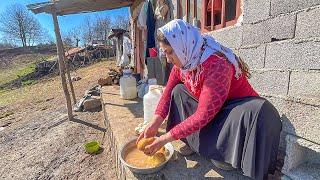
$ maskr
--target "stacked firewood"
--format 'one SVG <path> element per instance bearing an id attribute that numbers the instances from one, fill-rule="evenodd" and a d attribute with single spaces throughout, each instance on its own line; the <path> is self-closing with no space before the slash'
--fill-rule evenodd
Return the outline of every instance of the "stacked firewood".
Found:
<path id="1" fill-rule="evenodd" d="M 109 75 L 105 78 L 101 78 L 98 80 L 98 84 L 102 86 L 116 84 L 114 85 L 118 85 L 120 80 L 120 78 L 122 75 L 122 70 L 121 68 L 117 70 L 112 68 L 109 68 L 109 72 L 106 74 Z"/>

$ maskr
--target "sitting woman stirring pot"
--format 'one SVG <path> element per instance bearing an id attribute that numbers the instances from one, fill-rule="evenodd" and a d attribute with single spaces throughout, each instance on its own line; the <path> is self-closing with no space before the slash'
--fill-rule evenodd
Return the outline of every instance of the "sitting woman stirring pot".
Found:
<path id="1" fill-rule="evenodd" d="M 181 139 L 186 145 L 180 149 L 190 149 L 183 152 L 196 152 L 202 156 L 211 159 L 216 166 L 226 170 L 235 169 L 241 170 L 245 175 L 255 179 L 265 179 L 269 173 L 274 173 L 280 134 L 282 126 L 279 114 L 273 105 L 267 100 L 258 95 L 247 80 L 249 74 L 247 65 L 229 49 L 220 44 L 212 37 L 200 34 L 199 30 L 182 20 L 173 20 L 164 26 L 158 29 L 157 38 L 161 49 L 166 55 L 167 61 L 174 64 L 167 85 L 158 105 L 153 119 L 139 136 L 137 142 L 141 139 L 155 136 L 164 119 L 168 116 L 167 133 L 161 136 L 145 148 L 145 154 L 152 155 L 166 143 Z M 184 153 L 188 155 L 192 153 Z"/>

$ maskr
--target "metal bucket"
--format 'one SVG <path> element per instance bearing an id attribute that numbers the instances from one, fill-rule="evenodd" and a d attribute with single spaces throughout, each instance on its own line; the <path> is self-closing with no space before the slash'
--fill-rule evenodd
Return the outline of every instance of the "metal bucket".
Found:
<path id="1" fill-rule="evenodd" d="M 164 162 L 159 166 L 152 168 L 143 168 L 135 167 L 127 163 L 124 159 L 126 151 L 126 150 L 136 146 L 136 142 L 137 138 L 133 138 L 135 139 L 132 139 L 123 146 L 120 151 L 120 160 L 122 163 L 124 165 L 129 168 L 132 172 L 139 174 L 151 174 L 160 171 L 168 162 L 172 157 L 174 152 L 174 149 L 171 143 L 167 143 L 165 146 L 165 147 L 169 152 L 169 156 L 167 157 L 165 162 Z"/>

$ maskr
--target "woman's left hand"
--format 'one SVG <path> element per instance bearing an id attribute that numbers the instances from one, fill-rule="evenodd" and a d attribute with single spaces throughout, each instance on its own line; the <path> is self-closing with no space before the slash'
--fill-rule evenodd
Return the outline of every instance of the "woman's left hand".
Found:
<path id="1" fill-rule="evenodd" d="M 153 155 L 166 144 L 169 142 L 173 141 L 174 139 L 171 135 L 170 133 L 167 133 L 163 135 L 158 138 L 156 138 L 156 140 L 151 144 L 145 147 L 145 149 L 144 153 L 147 155 L 151 156 Z"/>

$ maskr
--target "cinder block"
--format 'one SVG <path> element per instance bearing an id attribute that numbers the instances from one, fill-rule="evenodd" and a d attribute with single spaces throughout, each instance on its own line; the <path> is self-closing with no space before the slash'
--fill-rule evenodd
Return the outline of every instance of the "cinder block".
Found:
<path id="1" fill-rule="evenodd" d="M 282 169 L 282 173 L 293 179 L 317 179 L 316 177 L 320 178 L 320 166 L 315 164 L 320 164 L 320 145 L 314 143 L 298 137 L 293 135 L 287 135 L 286 140 L 287 143 L 286 154 L 284 161 L 284 164 Z"/>
<path id="2" fill-rule="evenodd" d="M 320 125 L 319 121 L 320 113 L 320 107 L 298 103 L 277 98 L 270 97 L 266 99 L 268 99 L 277 109 L 282 117 L 282 122 L 283 126 L 282 130 L 286 133 L 296 135 L 310 141 L 320 144 L 320 138 L 319 133 Z"/>
<path id="3" fill-rule="evenodd" d="M 271 38 L 268 36 L 269 32 L 269 25 L 264 21 L 256 24 L 251 24 L 243 25 L 243 31 L 242 46 L 246 46 L 254 44 L 260 44 L 268 42 L 271 42 Z"/>
<path id="4" fill-rule="evenodd" d="M 320 50 L 319 52 L 320 46 L 320 41 L 313 40 L 315 41 L 304 41 L 300 42 L 296 41 L 287 41 L 271 43 L 267 44 L 266 53 L 265 68 L 272 68 L 289 69 L 287 68 L 296 69 L 320 69 Z"/>
<path id="5" fill-rule="evenodd" d="M 252 23 L 268 19 L 270 15 L 269 16 L 270 8 L 270 0 L 244 0 L 243 7 L 243 22 L 246 23 Z"/>
<path id="6" fill-rule="evenodd" d="M 252 76 L 249 80 L 251 84 L 254 88 L 256 90 L 259 92 L 263 93 L 281 95 L 286 95 L 287 93 L 287 89 L 289 78 L 289 72 L 271 71 L 252 71 Z"/>
<path id="7" fill-rule="evenodd" d="M 296 37 L 300 38 L 319 37 L 320 37 L 320 8 L 316 8 L 316 9 L 299 13 L 298 12 L 297 18 L 296 33 Z"/>
<path id="8" fill-rule="evenodd" d="M 243 31 L 242 27 L 236 26 L 234 27 L 230 27 L 208 33 L 208 35 L 209 35 L 213 36 L 216 40 L 220 42 L 224 45 L 228 47 L 236 49 L 240 48 L 242 41 L 242 35 Z"/>
<path id="9" fill-rule="evenodd" d="M 246 48 L 242 49 L 239 49 L 238 53 L 248 65 L 250 69 L 259 69 L 263 68 L 264 64 L 265 52 L 266 46 L 267 45 L 263 44 L 255 47 Z"/>
<path id="10" fill-rule="evenodd" d="M 270 19 L 267 21 L 266 22 L 269 26 L 269 36 L 271 39 L 271 40 L 275 39 L 276 40 L 280 40 L 294 38 L 294 34 L 296 22 L 296 14 L 290 14 L 288 15 L 278 16 L 278 17 Z"/>
<path id="11" fill-rule="evenodd" d="M 243 40 L 242 45 L 245 46 L 253 44 L 258 44 L 270 42 L 274 40 L 281 40 L 285 39 L 294 38 L 294 32 L 296 19 L 296 15 L 295 14 L 292 14 L 288 15 L 280 16 L 255 24 L 248 24 L 244 25 L 243 30 Z"/>
<path id="12" fill-rule="evenodd" d="M 271 0 L 271 15 L 274 16 L 280 14 L 284 14 L 299 10 L 315 6 L 320 4 L 320 1 L 318 0 Z"/>
<path id="13" fill-rule="evenodd" d="M 305 97 L 312 98 L 316 98 L 320 100 L 320 71 L 316 71 L 312 72 L 313 71 L 309 72 L 292 72 L 290 77 L 289 90 L 289 95 L 292 96 Z"/>

